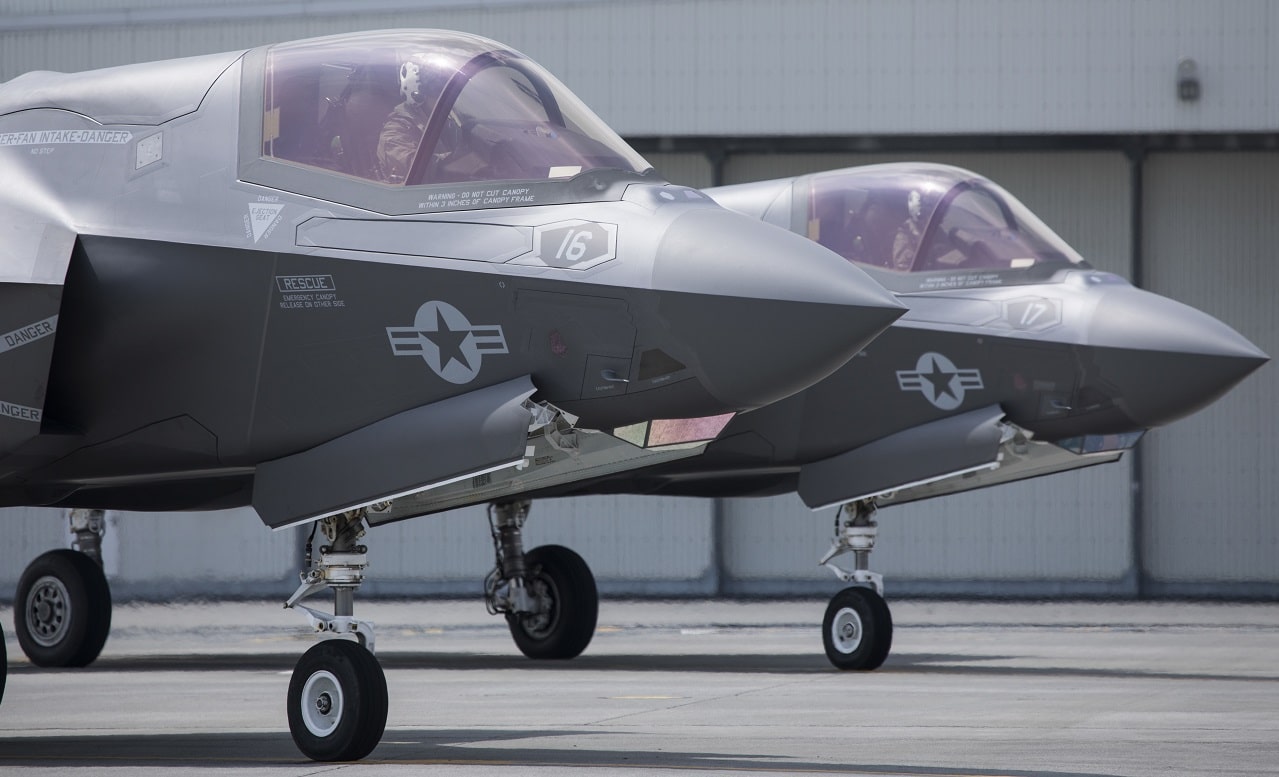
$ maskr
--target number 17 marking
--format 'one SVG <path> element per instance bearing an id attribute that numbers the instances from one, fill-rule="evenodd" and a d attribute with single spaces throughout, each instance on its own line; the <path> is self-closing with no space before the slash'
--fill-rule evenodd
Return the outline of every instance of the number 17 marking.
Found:
<path id="1" fill-rule="evenodd" d="M 1041 302 L 1035 302 L 1027 305 L 1020 321 L 1020 325 L 1028 327 L 1033 325 L 1042 315 L 1048 311 L 1048 306 Z"/>

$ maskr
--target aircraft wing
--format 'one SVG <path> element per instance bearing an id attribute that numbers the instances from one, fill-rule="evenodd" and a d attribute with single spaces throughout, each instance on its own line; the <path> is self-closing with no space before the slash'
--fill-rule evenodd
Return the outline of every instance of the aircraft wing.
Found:
<path id="1" fill-rule="evenodd" d="M 408 410 L 299 453 L 257 465 L 252 504 L 264 522 L 272 529 L 385 501 L 510 466 L 523 460 L 531 417 L 523 404 L 536 389 L 527 375 L 522 377 Z"/>

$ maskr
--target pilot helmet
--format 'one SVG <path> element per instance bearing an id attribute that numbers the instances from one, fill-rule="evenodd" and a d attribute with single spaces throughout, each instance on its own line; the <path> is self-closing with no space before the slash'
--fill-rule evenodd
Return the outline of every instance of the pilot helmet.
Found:
<path id="1" fill-rule="evenodd" d="M 454 68 L 447 58 L 439 54 L 417 53 L 409 56 L 401 65 L 399 73 L 400 92 L 407 104 L 414 107 L 429 106 L 438 98 Z"/>

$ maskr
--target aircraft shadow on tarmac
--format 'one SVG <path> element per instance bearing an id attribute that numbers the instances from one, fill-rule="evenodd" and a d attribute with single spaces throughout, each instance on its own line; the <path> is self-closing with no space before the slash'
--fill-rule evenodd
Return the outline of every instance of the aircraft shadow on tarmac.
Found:
<path id="1" fill-rule="evenodd" d="M 832 668 L 821 654 L 647 654 L 581 655 L 571 661 L 536 661 L 523 656 L 449 652 L 384 652 L 379 652 L 379 659 L 386 670 L 429 670 L 488 671 L 502 669 L 568 672 L 602 671 L 724 673 L 821 674 L 856 678 L 864 673 L 845 673 Z M 1220 681 L 1225 680 L 1279 682 L 1279 677 L 1256 675 L 1197 672 L 1170 672 L 1117 668 L 1052 666 L 1046 658 L 1037 658 L 1038 666 L 1009 666 L 989 663 L 1012 661 L 1023 657 L 1006 655 L 922 653 L 897 652 L 890 657 L 876 675 L 893 673 L 938 675 L 1061 676 L 1105 678 L 1135 678 Z M 157 672 L 168 671 L 289 671 L 297 659 L 292 653 L 248 653 L 213 655 L 160 655 L 102 656 L 90 667 L 71 669 L 38 668 L 25 663 L 9 665 L 10 675 L 33 673 Z"/>
<path id="2" fill-rule="evenodd" d="M 507 747 L 476 747 L 475 743 L 570 736 L 583 737 L 600 732 L 583 729 L 540 731 L 489 729 L 433 730 L 391 729 L 363 764 L 435 766 L 455 765 L 577 767 L 680 770 L 747 770 L 753 772 L 787 774 L 800 773 L 917 775 L 924 777 L 943 775 L 982 777 L 991 774 L 991 768 L 972 768 L 802 761 L 794 758 L 699 752 L 572 749 L 557 749 L 542 741 L 524 750 Z M 0 738 L 0 766 L 160 767 L 165 766 L 240 769 L 250 766 L 304 764 L 287 732 L 272 733 L 189 733 L 177 734 Z M 999 769 L 998 774 L 1016 777 L 1111 777 L 1103 773 Z"/>

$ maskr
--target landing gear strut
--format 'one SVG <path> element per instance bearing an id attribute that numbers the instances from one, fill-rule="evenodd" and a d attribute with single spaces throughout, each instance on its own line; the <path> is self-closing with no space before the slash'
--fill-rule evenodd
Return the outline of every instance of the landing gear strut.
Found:
<path id="1" fill-rule="evenodd" d="M 527 657 L 538 659 L 568 659 L 578 656 L 592 640 L 598 617 L 598 595 L 594 578 L 584 560 L 574 551 L 558 545 L 541 546 L 525 553 L 523 549 L 522 528 L 528 516 L 530 501 L 524 501 L 490 505 L 490 521 L 496 554 L 496 564 L 485 580 L 485 601 L 490 614 L 504 614 L 516 645 Z"/>
<path id="2" fill-rule="evenodd" d="M 882 576 L 869 571 L 869 556 L 874 547 L 878 525 L 873 519 L 876 507 L 869 499 L 842 505 L 836 517 L 834 541 L 831 548 L 819 563 L 832 570 L 842 581 L 855 583 L 832 597 L 825 614 L 822 631 L 825 652 L 832 665 L 842 670 L 872 670 L 880 667 L 890 652 L 892 639 L 892 620 L 890 611 L 882 595 L 883 589 Z M 854 553 L 854 570 L 849 572 L 831 563 L 835 557 L 849 552 Z"/>
<path id="3" fill-rule="evenodd" d="M 373 624 L 354 618 L 354 594 L 362 582 L 367 562 L 367 547 L 356 543 L 364 536 L 364 508 L 321 519 L 317 522 L 329 543 L 321 546 L 318 560 L 312 561 L 312 539 L 307 542 L 306 563 L 308 568 L 301 574 L 302 583 L 284 606 L 301 610 L 319 633 L 332 636 L 353 635 L 357 640 L 327 639 L 310 648 L 296 664 L 288 690 L 287 709 L 290 731 L 301 753 L 316 761 L 349 761 L 363 758 L 375 748 L 384 733 L 388 709 L 388 693 L 384 674 L 374 654 Z M 334 590 L 334 615 L 330 615 L 297 603 L 326 587 Z"/>
<path id="4" fill-rule="evenodd" d="M 102 510 L 71 510 L 71 527 L 80 550 L 64 549 L 52 550 L 36 558 L 26 569 L 19 580 L 15 601 L 15 632 L 21 648 L 33 664 L 44 667 L 83 667 L 93 662 L 99 655 L 109 634 L 111 618 L 111 601 L 109 587 L 101 566 L 101 538 L 106 528 Z"/>

